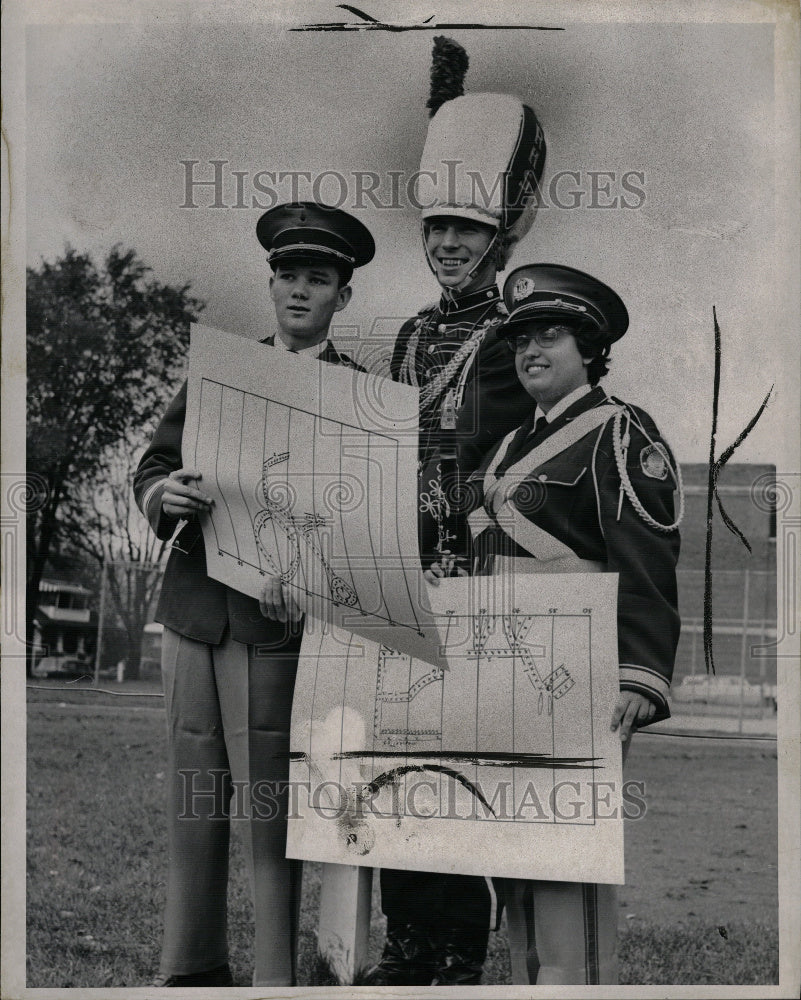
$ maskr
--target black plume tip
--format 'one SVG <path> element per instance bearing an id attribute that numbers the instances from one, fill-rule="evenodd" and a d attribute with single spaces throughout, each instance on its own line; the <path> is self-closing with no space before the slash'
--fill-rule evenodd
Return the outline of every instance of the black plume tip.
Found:
<path id="1" fill-rule="evenodd" d="M 425 106 L 429 109 L 429 117 L 433 117 L 441 105 L 464 93 L 464 80 L 469 64 L 469 58 L 464 48 L 454 40 L 443 36 L 436 36 L 433 41 L 430 96 Z"/>

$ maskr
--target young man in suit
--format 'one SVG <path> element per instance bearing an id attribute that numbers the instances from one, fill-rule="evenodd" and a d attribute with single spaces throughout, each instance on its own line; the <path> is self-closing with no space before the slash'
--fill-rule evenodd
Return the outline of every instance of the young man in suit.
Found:
<path id="1" fill-rule="evenodd" d="M 208 577 L 200 517 L 210 506 L 199 473 L 182 462 L 181 446 L 186 406 L 185 383 L 168 409 L 138 467 L 134 483 L 136 501 L 159 538 L 169 539 L 182 524 L 167 564 L 156 619 L 164 625 L 162 664 L 168 727 L 169 764 L 168 785 L 169 868 L 163 945 L 159 976 L 153 985 L 165 987 L 209 987 L 233 985 L 227 951 L 227 896 L 230 818 L 242 818 L 255 913 L 255 963 L 253 986 L 294 986 L 296 937 L 301 865 L 285 858 L 289 731 L 293 689 L 303 625 L 298 616 L 268 621 L 257 601 Z M 315 203 L 293 203 L 274 207 L 260 218 L 256 232 L 271 265 L 270 295 L 275 307 L 277 332 L 261 341 L 272 348 L 310 355 L 325 363 L 358 367 L 327 340 L 331 319 L 350 301 L 352 271 L 372 260 L 375 248 L 370 232 L 350 214 Z"/>

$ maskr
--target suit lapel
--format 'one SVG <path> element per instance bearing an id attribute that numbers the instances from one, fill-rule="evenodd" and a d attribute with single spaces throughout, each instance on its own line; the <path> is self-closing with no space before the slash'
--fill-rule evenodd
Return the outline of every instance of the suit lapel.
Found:
<path id="1" fill-rule="evenodd" d="M 330 340 L 327 340 L 325 348 L 320 356 L 320 360 L 329 363 L 337 365 L 342 364 L 342 360 L 336 349 Z"/>

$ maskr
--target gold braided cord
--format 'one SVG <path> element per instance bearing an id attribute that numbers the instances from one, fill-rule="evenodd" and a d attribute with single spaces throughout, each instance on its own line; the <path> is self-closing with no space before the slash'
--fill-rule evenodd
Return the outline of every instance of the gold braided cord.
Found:
<path id="1" fill-rule="evenodd" d="M 623 410 L 619 409 L 615 414 L 613 419 L 612 438 L 614 453 L 621 484 L 634 509 L 645 522 L 656 530 L 664 533 L 668 533 L 677 529 L 683 519 L 685 506 L 683 485 L 680 467 L 678 463 L 668 462 L 668 467 L 676 485 L 679 495 L 679 510 L 676 519 L 670 524 L 663 524 L 654 519 L 645 508 L 637 496 L 627 471 L 625 458 L 623 454 L 623 439 L 622 428 Z M 637 421 L 638 427 L 651 444 L 655 444 L 640 423 Z"/>

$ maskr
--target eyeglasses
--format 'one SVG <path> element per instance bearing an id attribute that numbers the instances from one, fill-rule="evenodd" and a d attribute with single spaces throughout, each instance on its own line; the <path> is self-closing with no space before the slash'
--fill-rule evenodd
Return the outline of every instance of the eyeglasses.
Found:
<path id="1" fill-rule="evenodd" d="M 520 334 L 506 338 L 509 348 L 515 353 L 522 353 L 527 349 L 531 341 L 534 340 L 540 348 L 549 348 L 554 346 L 560 338 L 564 336 L 565 331 L 557 328 L 549 328 L 538 332 Z"/>

